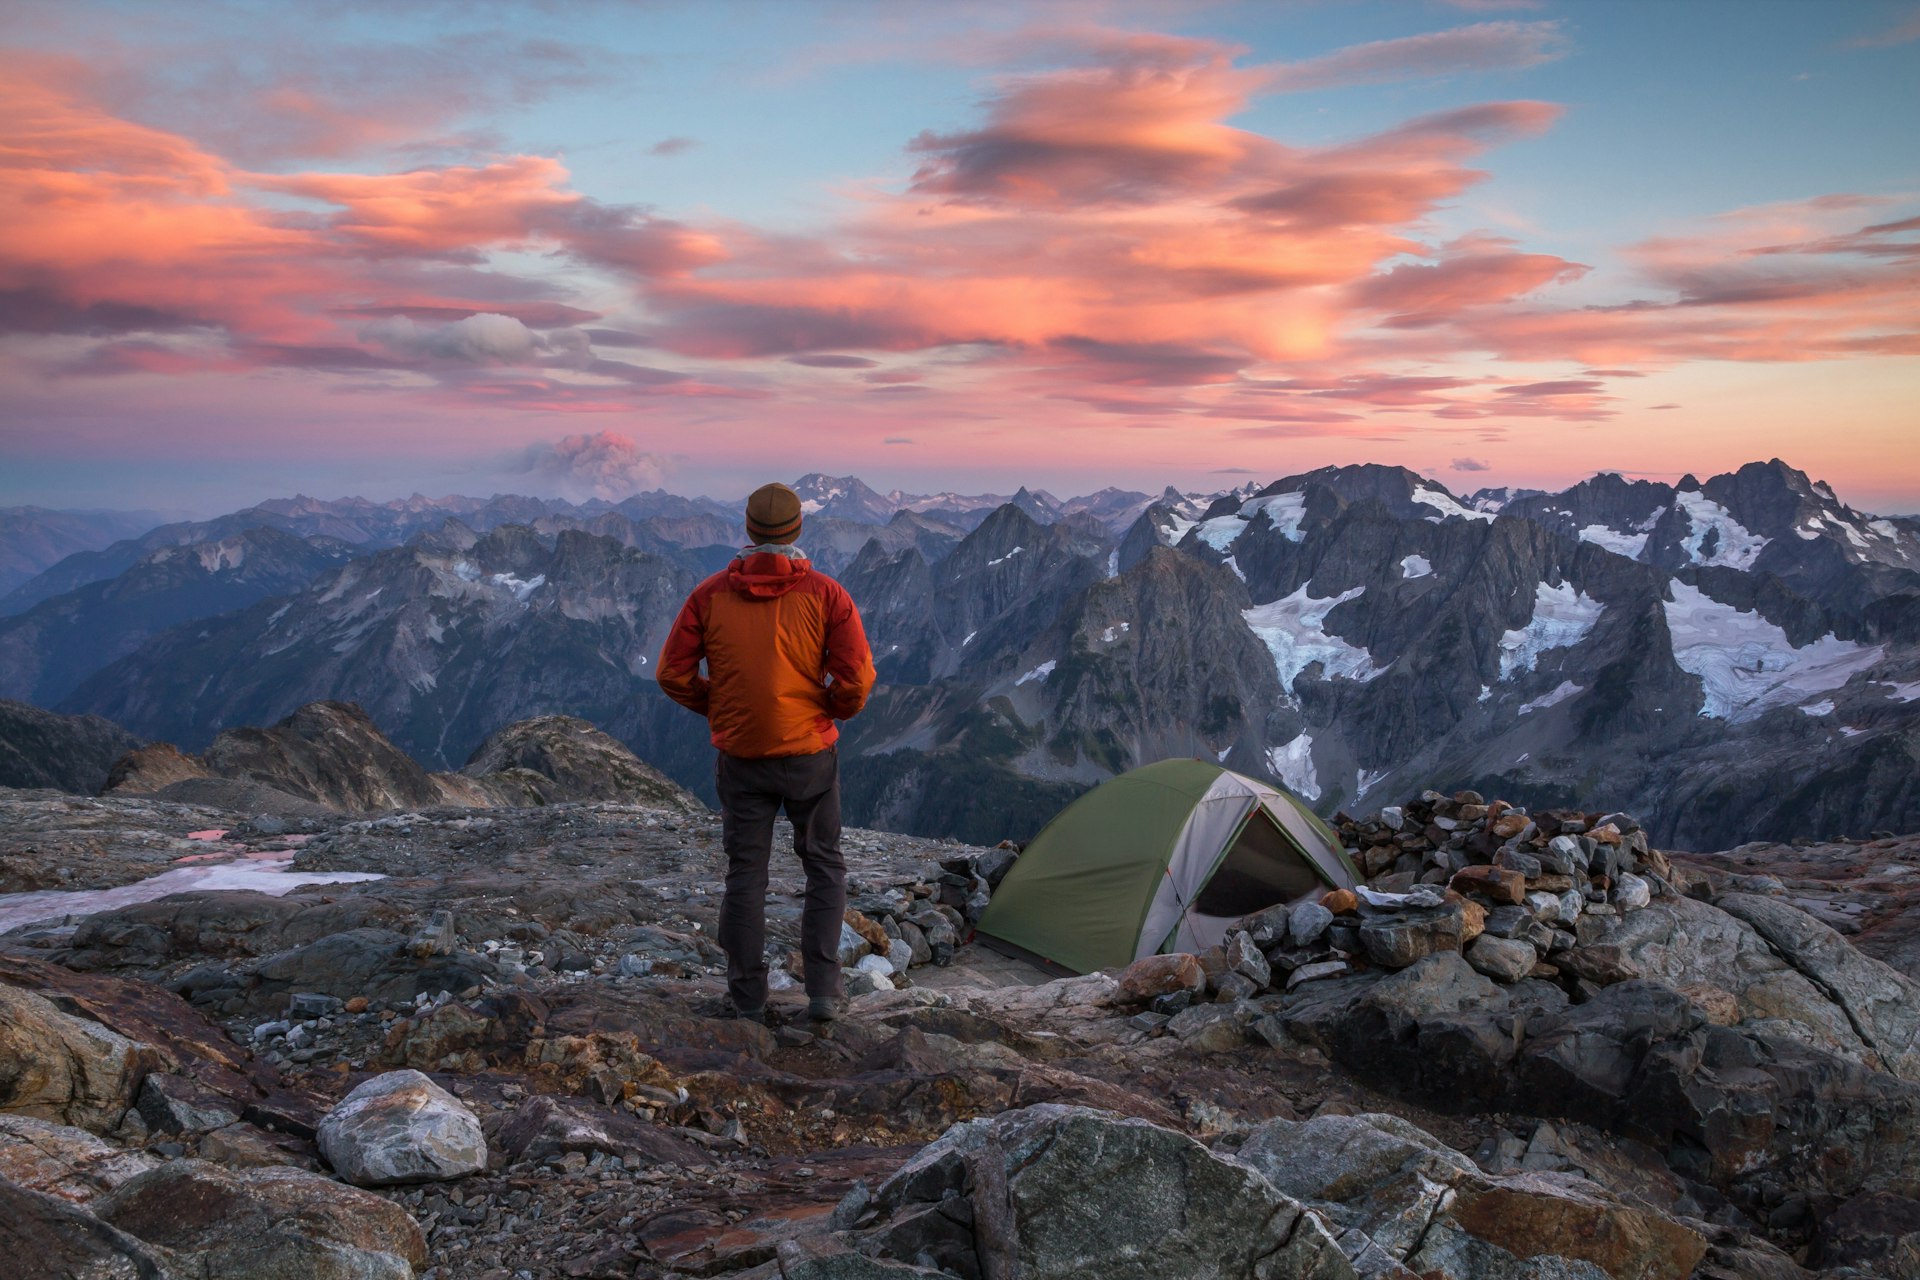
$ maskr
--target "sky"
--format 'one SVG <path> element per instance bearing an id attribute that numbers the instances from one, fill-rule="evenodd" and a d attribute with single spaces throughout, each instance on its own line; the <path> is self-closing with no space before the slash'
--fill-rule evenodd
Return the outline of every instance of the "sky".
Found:
<path id="1" fill-rule="evenodd" d="M 214 513 L 278 495 L 531 494 L 613 498 L 653 487 L 732 498 L 769 478 L 854 473 L 882 490 L 1215 490 L 1338 462 L 1405 464 L 1465 493 L 1488 484 L 1559 488 L 1602 470 L 1668 481 L 1783 457 L 1866 510 L 1920 512 L 1920 4 L 1902 0 L 1596 0 L 837 2 L 279 4 L 9 0 L 0 23 L 0 503 Z"/>

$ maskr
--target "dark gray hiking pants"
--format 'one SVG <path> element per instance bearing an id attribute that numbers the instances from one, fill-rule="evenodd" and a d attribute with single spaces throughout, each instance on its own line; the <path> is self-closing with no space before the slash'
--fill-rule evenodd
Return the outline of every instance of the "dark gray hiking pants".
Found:
<path id="1" fill-rule="evenodd" d="M 846 900 L 845 866 L 840 847 L 841 807 L 837 749 L 800 756 L 749 759 L 718 754 L 715 783 L 723 815 L 723 845 L 729 861 L 717 939 L 728 958 L 728 991 L 736 1008 L 761 1008 L 766 1002 L 765 907 L 775 817 L 783 807 L 793 827 L 795 850 L 806 876 L 801 945 L 806 993 L 811 997 L 842 994 L 839 941 Z"/>

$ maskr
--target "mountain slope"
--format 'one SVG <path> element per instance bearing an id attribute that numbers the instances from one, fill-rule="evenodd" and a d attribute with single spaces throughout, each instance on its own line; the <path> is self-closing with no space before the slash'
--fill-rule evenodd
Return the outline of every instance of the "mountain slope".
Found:
<path id="1" fill-rule="evenodd" d="M 850 820 L 980 840 L 1029 835 L 1069 797 L 1112 773 L 1164 755 L 1202 755 L 1285 782 L 1326 812 L 1426 785 L 1468 785 L 1536 804 L 1627 803 L 1666 845 L 1724 848 L 1749 839 L 1920 827 L 1920 588 L 1911 523 L 1864 516 L 1794 469 L 1773 461 L 1671 486 L 1602 475 L 1558 494 L 1505 493 L 1468 503 L 1415 471 L 1383 465 L 1327 468 L 1199 500 L 1169 489 L 1120 527 L 1132 497 L 1061 503 L 1031 490 L 982 514 L 812 476 L 821 565 L 835 566 L 861 606 L 882 683 L 843 741 Z M 555 512 L 483 533 L 446 519 L 409 545 L 360 556 L 292 595 L 170 630 L 82 683 L 61 707 L 103 713 L 144 735 L 202 744 L 227 725 L 269 722 L 316 698 L 355 699 L 428 767 L 449 768 L 502 723 L 550 712 L 590 719 L 701 795 L 711 794 L 704 726 L 657 695 L 648 666 L 686 590 L 725 548 L 638 550 L 644 523 L 612 510 Z M 831 514 L 830 503 L 871 514 L 875 500 L 892 511 L 880 525 Z"/>
<path id="2" fill-rule="evenodd" d="M 156 549 L 117 576 L 41 602 L 21 615 L 0 619 L 0 695 L 47 705 L 57 703 L 88 676 L 138 648 L 146 638 L 171 626 L 224 613 L 265 598 L 296 592 L 323 570 L 347 559 L 350 549 L 332 540 L 300 538 L 273 528 L 255 527 L 212 541 Z"/>

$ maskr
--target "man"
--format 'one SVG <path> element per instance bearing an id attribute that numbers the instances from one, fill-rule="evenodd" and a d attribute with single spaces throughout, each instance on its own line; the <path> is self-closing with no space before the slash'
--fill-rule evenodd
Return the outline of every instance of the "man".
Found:
<path id="1" fill-rule="evenodd" d="M 752 544 L 695 589 L 681 609 L 658 662 L 658 682 L 669 698 L 707 717 L 717 756 L 716 786 L 723 813 L 723 843 L 729 861 L 717 940 L 727 956 L 729 995 L 737 1016 L 764 1022 L 767 987 L 764 914 L 775 815 L 784 806 L 806 878 L 801 947 L 810 1018 L 822 1022 L 834 1018 L 842 991 L 839 940 L 846 899 L 835 722 L 862 710 L 876 674 L 857 608 L 842 585 L 814 569 L 796 545 L 804 514 L 795 491 L 777 482 L 757 489 L 748 499 L 744 521 Z"/>

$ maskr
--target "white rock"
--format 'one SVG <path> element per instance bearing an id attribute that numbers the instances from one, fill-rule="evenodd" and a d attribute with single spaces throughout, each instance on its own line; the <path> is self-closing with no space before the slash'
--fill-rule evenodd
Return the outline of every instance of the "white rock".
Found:
<path id="1" fill-rule="evenodd" d="M 478 1119 L 456 1098 L 416 1070 L 402 1070 L 378 1076 L 355 1089 L 321 1121 L 317 1134 L 320 1150 L 337 1175 L 353 1185 L 374 1186 L 455 1179 L 484 1169 L 488 1152 Z"/>
<path id="2" fill-rule="evenodd" d="M 1636 910 L 1648 906 L 1651 899 L 1651 888 L 1645 879 L 1631 873 L 1623 873 L 1616 882 L 1612 896 L 1613 905 L 1622 910 Z"/>
<path id="3" fill-rule="evenodd" d="M 1525 904 L 1536 918 L 1544 922 L 1553 922 L 1561 917 L 1561 900 L 1559 895 L 1537 891 L 1526 895 Z"/>

